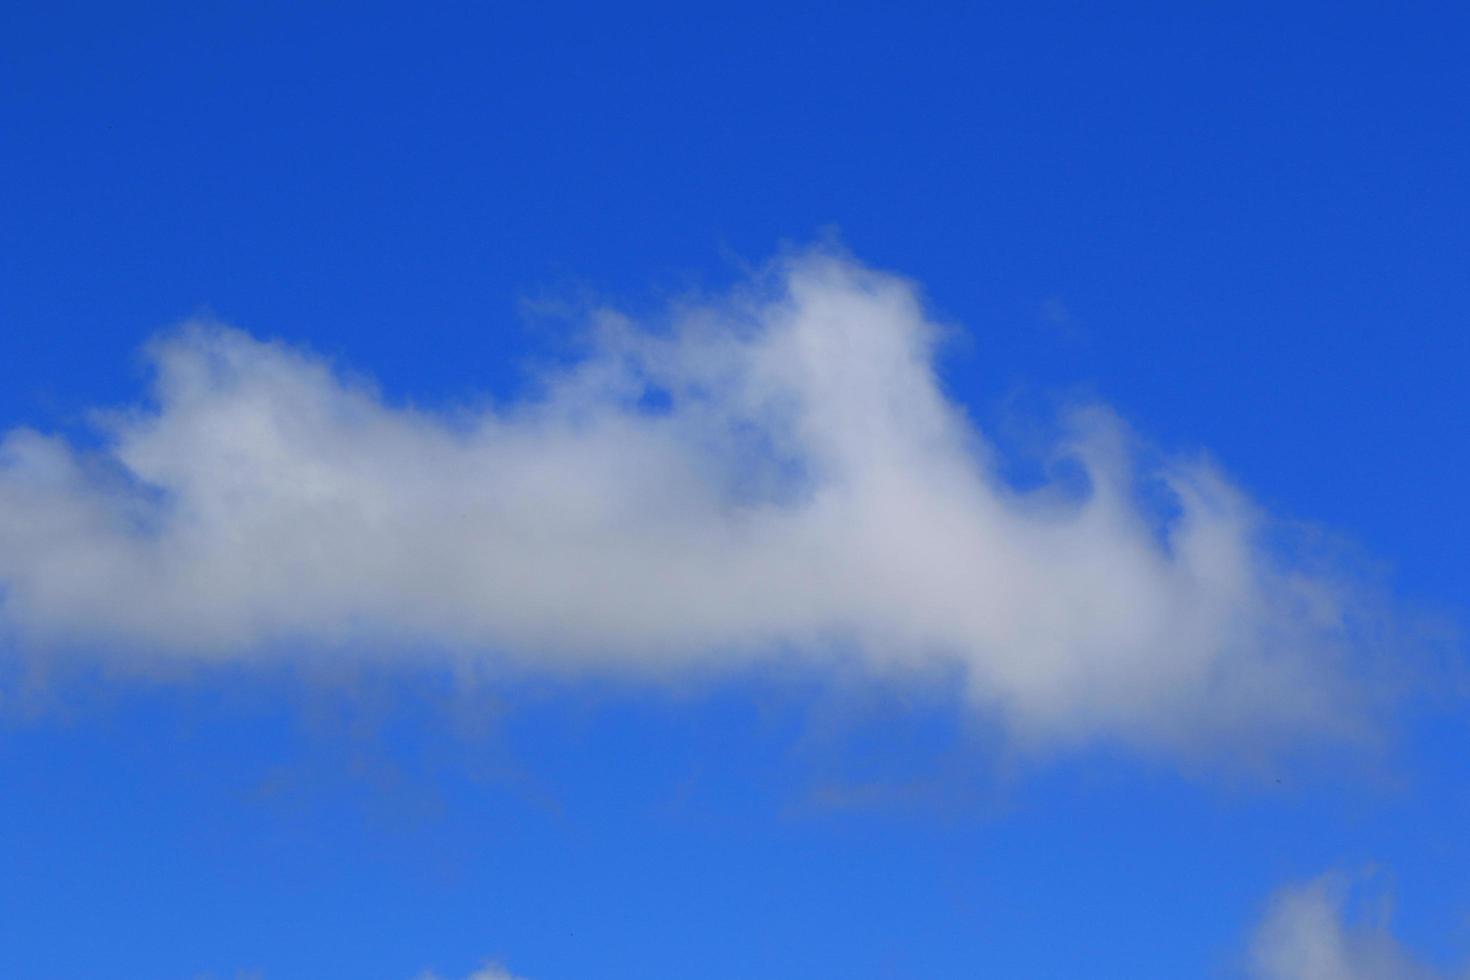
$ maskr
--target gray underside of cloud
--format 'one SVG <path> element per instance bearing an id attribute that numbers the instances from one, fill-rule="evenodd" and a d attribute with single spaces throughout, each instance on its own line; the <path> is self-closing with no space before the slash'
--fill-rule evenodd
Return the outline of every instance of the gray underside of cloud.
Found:
<path id="1" fill-rule="evenodd" d="M 766 662 L 954 679 L 964 696 L 1019 737 L 1045 742 L 1104 736 L 1153 745 L 1353 727 L 1352 661 L 1361 652 L 1350 600 L 1330 574 L 1294 565 L 1265 544 L 1266 518 L 1206 462 L 1173 459 L 1142 469 L 1128 433 L 1102 409 L 1080 412 L 1053 451 L 1086 471 L 1086 492 L 1016 489 L 1001 478 L 995 450 L 942 388 L 935 371 L 936 328 L 907 282 L 826 252 L 791 256 L 730 297 L 681 307 L 652 327 L 609 313 L 596 315 L 593 350 L 512 406 L 436 413 L 394 405 L 310 353 L 214 324 L 193 324 L 166 334 L 148 349 L 156 377 L 149 402 L 100 416 L 101 449 L 18 428 L 0 442 L 0 625 L 25 651 L 94 650 L 119 661 L 245 659 L 289 651 L 455 651 L 536 670 L 667 674 Z M 1142 504 L 1145 483 L 1167 506 Z"/>

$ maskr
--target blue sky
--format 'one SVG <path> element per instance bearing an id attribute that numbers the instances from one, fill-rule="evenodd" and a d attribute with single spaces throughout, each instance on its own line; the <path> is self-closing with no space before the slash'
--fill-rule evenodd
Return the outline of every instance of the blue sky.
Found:
<path id="1" fill-rule="evenodd" d="M 604 7 L 10 4 L 0 21 L 0 972 L 8 976 L 518 977 L 1449 976 L 1470 962 L 1463 622 L 1470 585 L 1466 449 L 1470 241 L 1464 13 L 1364 5 L 1094 10 L 1079 5 Z"/>

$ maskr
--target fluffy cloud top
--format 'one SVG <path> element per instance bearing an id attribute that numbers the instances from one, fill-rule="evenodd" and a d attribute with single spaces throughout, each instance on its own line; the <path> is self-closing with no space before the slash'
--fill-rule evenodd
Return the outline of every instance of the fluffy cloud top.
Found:
<path id="1" fill-rule="evenodd" d="M 935 378 L 936 329 L 909 283 L 824 252 L 787 258 L 735 295 L 678 310 L 653 327 L 602 314 L 593 350 L 518 404 L 457 414 L 397 407 L 311 353 L 212 324 L 190 324 L 149 347 L 156 374 L 151 402 L 103 417 L 101 449 L 18 428 L 0 442 L 0 623 L 26 650 L 103 649 L 114 658 L 241 658 L 297 650 L 457 650 L 542 669 L 662 673 L 792 659 L 891 674 L 948 676 L 1015 736 L 1044 743 L 1105 736 L 1158 748 L 1270 732 L 1347 728 L 1353 707 L 1348 665 L 1361 651 L 1350 600 L 1329 578 L 1294 565 L 1265 544 L 1263 516 L 1207 463 L 1184 459 L 1142 467 L 1126 432 L 1104 411 L 1081 412 L 1056 451 L 1086 471 L 1085 494 L 1050 486 L 1021 492 L 1001 478 L 995 453 Z"/>

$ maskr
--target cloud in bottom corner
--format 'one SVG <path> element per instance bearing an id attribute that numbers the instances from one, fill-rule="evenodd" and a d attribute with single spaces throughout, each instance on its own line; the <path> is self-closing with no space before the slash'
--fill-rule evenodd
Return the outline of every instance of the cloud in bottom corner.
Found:
<path id="1" fill-rule="evenodd" d="M 1266 912 L 1253 937 L 1249 953 L 1251 974 L 1259 980 L 1445 980 L 1470 978 L 1470 968 L 1454 972 L 1433 967 L 1405 945 L 1391 932 L 1388 896 L 1370 887 L 1362 877 L 1330 872 L 1313 880 L 1283 887 L 1271 898 Z"/>

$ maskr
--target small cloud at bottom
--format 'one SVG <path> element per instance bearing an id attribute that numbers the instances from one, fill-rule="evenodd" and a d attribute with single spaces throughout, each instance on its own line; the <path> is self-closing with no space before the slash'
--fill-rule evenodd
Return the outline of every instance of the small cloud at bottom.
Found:
<path id="1" fill-rule="evenodd" d="M 463 980 L 525 980 L 527 979 L 511 972 L 503 965 L 492 961 L 484 964 L 463 978 Z M 452 980 L 433 971 L 425 971 L 417 976 L 413 980 Z"/>
<path id="2" fill-rule="evenodd" d="M 1470 971 L 1446 971 L 1431 966 L 1393 934 L 1389 926 L 1391 903 L 1387 894 L 1360 876 L 1332 873 L 1279 888 L 1269 901 L 1267 909 L 1253 936 L 1249 953 L 1251 976 L 1263 980 L 1447 980 L 1452 977 L 1470 977 Z"/>

